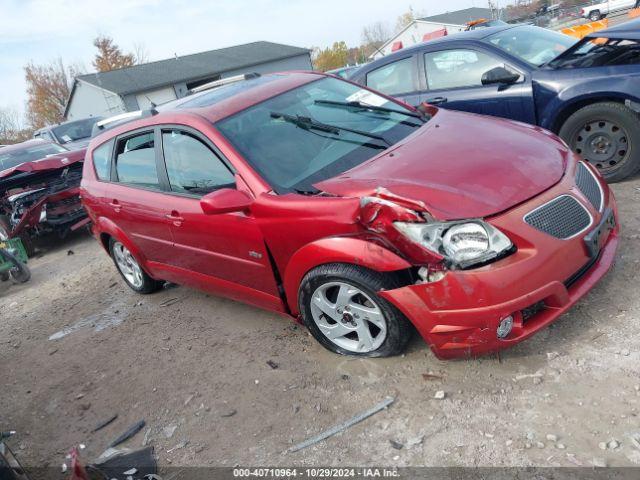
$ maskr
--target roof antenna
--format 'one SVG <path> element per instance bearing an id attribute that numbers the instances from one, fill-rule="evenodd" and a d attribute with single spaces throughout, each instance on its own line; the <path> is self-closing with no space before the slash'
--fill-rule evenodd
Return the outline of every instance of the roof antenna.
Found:
<path id="1" fill-rule="evenodd" d="M 146 94 L 145 97 L 149 102 L 150 104 L 150 108 L 148 109 L 151 114 L 152 115 L 156 115 L 158 112 L 156 108 L 157 106 L 157 104 L 152 101 Z"/>

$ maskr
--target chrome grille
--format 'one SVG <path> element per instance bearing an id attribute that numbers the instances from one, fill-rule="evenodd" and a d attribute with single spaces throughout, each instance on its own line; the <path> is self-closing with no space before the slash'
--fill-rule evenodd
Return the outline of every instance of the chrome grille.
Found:
<path id="1" fill-rule="evenodd" d="M 568 195 L 561 195 L 525 215 L 524 219 L 526 223 L 543 232 L 560 239 L 567 239 L 572 237 L 587 229 L 590 225 L 592 221 L 592 217 L 583 205 L 573 197 Z"/>
<path id="2" fill-rule="evenodd" d="M 598 181 L 592 171 L 583 163 L 579 161 L 577 169 L 575 180 L 578 188 L 582 193 L 586 197 L 596 210 L 601 211 L 603 200 L 603 193 Z"/>

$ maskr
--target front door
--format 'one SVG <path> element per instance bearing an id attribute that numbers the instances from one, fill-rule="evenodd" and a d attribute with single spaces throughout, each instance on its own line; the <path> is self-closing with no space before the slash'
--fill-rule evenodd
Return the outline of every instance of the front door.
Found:
<path id="1" fill-rule="evenodd" d="M 527 75 L 506 64 L 504 60 L 489 52 L 468 48 L 453 49 L 425 52 L 423 59 L 428 92 L 424 97 L 424 101 L 444 108 L 507 118 L 533 124 L 536 122 L 531 83 Z M 521 75 L 521 79 L 511 85 L 482 85 L 481 79 L 484 73 L 496 67 L 504 67 Z"/>
<path id="2" fill-rule="evenodd" d="M 166 167 L 166 179 L 169 185 L 170 221 L 175 247 L 172 263 L 177 267 L 279 297 L 276 282 L 262 234 L 252 215 L 240 212 L 215 215 L 205 215 L 200 206 L 200 197 L 219 188 L 236 188 L 235 177 L 229 166 L 214 151 L 208 140 L 197 132 L 182 128 L 163 128 L 161 132 L 163 155 Z"/>
<path id="3" fill-rule="evenodd" d="M 417 55 L 411 55 L 391 62 L 367 73 L 364 81 L 368 87 L 383 93 L 397 98 L 414 107 L 418 106 L 422 101 L 418 71 Z"/>

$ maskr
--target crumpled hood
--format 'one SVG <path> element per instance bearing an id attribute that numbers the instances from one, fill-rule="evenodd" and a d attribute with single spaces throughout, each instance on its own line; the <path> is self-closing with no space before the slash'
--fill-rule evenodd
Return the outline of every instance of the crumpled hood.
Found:
<path id="1" fill-rule="evenodd" d="M 26 162 L 5 170 L 0 171 L 0 179 L 8 177 L 17 172 L 33 172 L 65 168 L 70 165 L 84 160 L 86 149 L 71 151 L 54 155 L 30 162 Z"/>
<path id="2" fill-rule="evenodd" d="M 322 191 L 336 195 L 361 197 L 372 195 L 381 187 L 398 196 L 424 203 L 430 214 L 436 218 L 444 220 L 484 217 L 504 211 L 537 195 L 554 185 L 562 178 L 568 158 L 572 154 L 556 136 L 538 127 L 496 118 L 439 109 L 432 119 L 417 132 L 374 158 L 338 176 L 313 185 Z"/>

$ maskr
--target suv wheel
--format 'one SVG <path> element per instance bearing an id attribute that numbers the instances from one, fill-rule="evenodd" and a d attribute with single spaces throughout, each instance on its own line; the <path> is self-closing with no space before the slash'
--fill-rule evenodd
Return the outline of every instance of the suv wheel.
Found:
<path id="1" fill-rule="evenodd" d="M 589 15 L 589 20 L 593 22 L 600 20 L 602 17 L 601 12 L 598 10 L 593 10 Z"/>
<path id="2" fill-rule="evenodd" d="M 120 242 L 111 238 L 109 244 L 109 250 L 116 266 L 121 275 L 129 287 L 136 292 L 143 294 L 147 294 L 152 293 L 162 288 L 163 282 L 152 279 L 142 268 L 127 248 Z"/>
<path id="3" fill-rule="evenodd" d="M 306 275 L 301 284 L 299 295 L 299 306 L 305 324 L 316 340 L 327 349 L 339 354 L 369 357 L 380 357 L 396 355 L 402 353 L 411 337 L 412 326 L 402 313 L 376 293 L 380 290 L 398 288 L 400 285 L 392 275 L 384 274 L 353 265 L 343 264 L 329 264 L 315 268 Z"/>
<path id="4" fill-rule="evenodd" d="M 621 104 L 613 102 L 602 102 L 589 105 L 579 110 L 569 117 L 560 129 L 559 134 L 569 145 L 572 149 L 590 163 L 596 166 L 607 182 L 613 183 L 621 180 L 637 172 L 640 168 L 640 119 L 638 114 Z"/>

